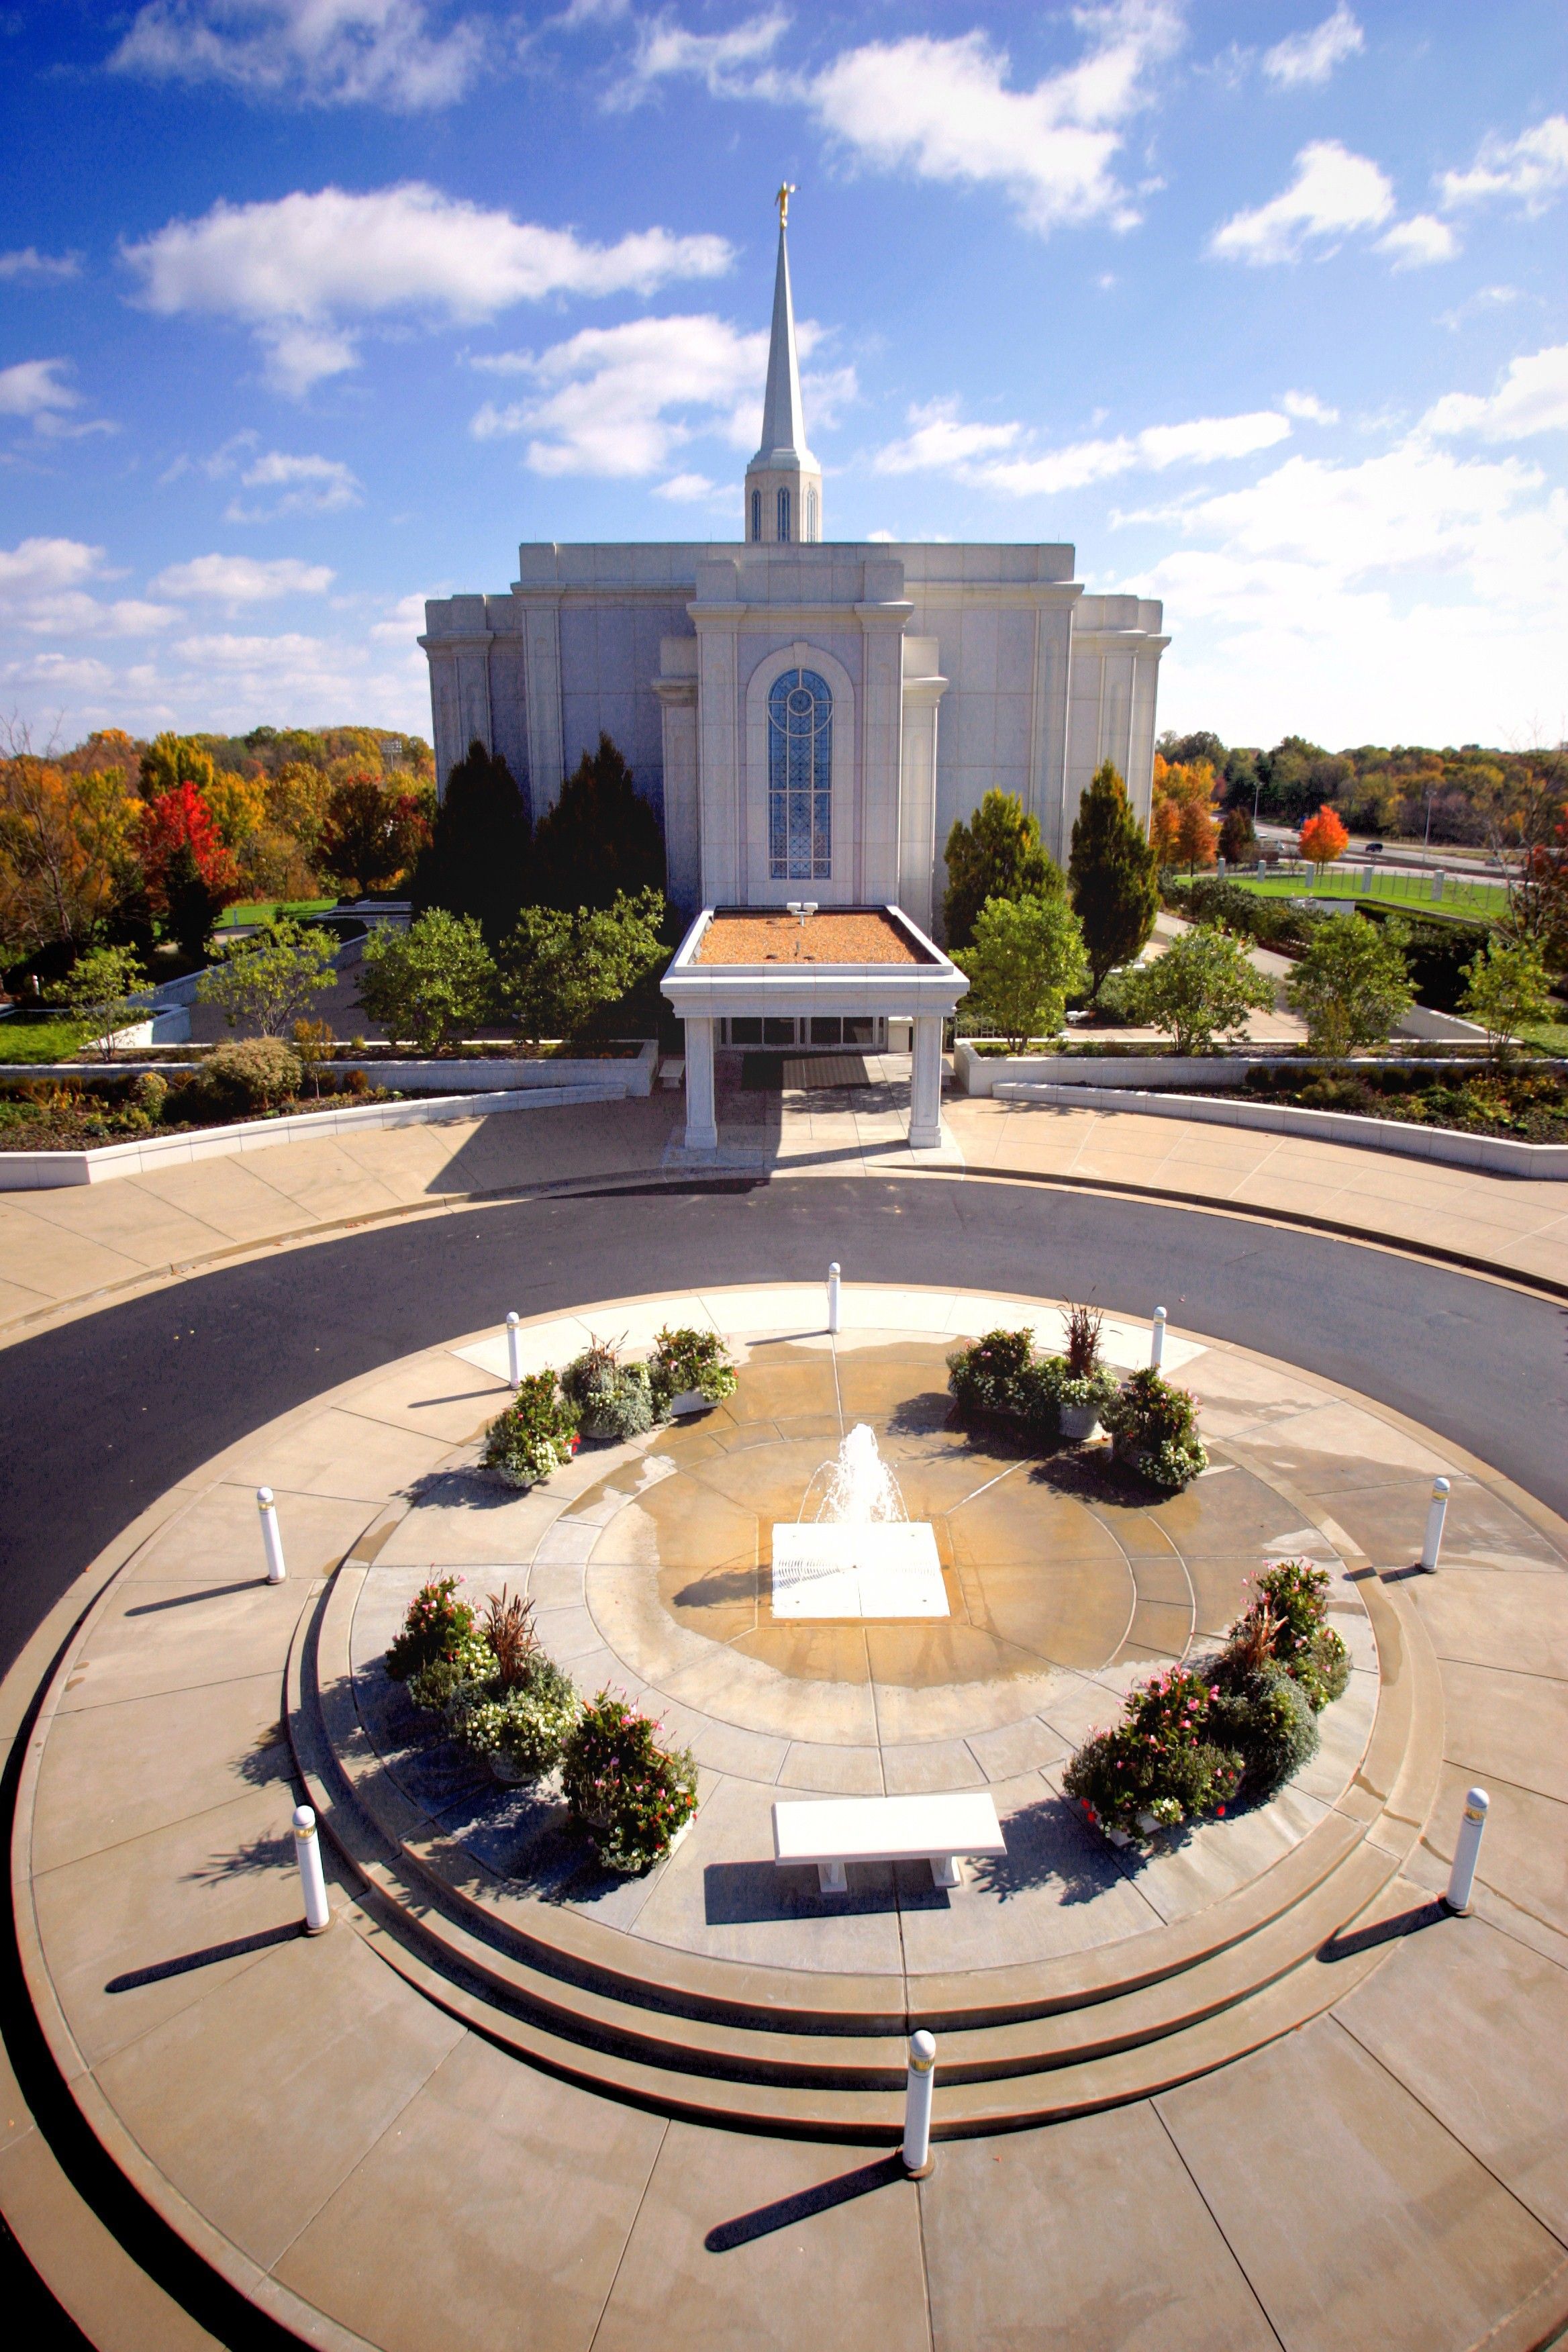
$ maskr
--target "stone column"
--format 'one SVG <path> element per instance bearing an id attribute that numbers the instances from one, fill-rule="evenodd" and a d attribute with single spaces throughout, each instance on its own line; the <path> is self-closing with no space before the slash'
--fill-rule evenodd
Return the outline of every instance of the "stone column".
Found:
<path id="1" fill-rule="evenodd" d="M 688 1150 L 715 1150 L 718 1143 L 715 1101 L 714 1056 L 714 1023 L 710 1017 L 687 1017 L 684 1022 L 685 1042 L 685 1085 L 687 1117 L 684 1142 Z"/>
<path id="2" fill-rule="evenodd" d="M 923 1015 L 914 1018 L 910 1130 L 909 1139 L 912 1149 L 935 1149 L 941 1146 L 942 1018 Z"/>

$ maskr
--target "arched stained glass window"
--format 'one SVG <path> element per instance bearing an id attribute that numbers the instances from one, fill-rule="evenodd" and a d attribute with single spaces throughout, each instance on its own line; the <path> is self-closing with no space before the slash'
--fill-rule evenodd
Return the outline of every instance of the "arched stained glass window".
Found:
<path id="1" fill-rule="evenodd" d="M 750 505 L 751 514 L 751 538 L 753 542 L 760 542 L 762 538 L 762 492 L 754 488 L 751 494 Z"/>
<path id="2" fill-rule="evenodd" d="M 791 538 L 791 494 L 788 488 L 781 488 L 776 492 L 776 540 L 780 542 L 788 542 Z"/>
<path id="3" fill-rule="evenodd" d="M 784 671 L 770 688 L 768 702 L 770 876 L 772 879 L 816 880 L 831 877 L 831 772 L 832 699 L 825 679 L 805 667 Z"/>

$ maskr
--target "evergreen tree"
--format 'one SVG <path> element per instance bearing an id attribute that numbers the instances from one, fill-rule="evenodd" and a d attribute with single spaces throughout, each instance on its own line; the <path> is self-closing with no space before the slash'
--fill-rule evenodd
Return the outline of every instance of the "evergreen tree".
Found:
<path id="1" fill-rule="evenodd" d="M 489 754 L 477 739 L 470 745 L 467 758 L 452 770 L 436 815 L 430 845 L 420 856 L 410 890 L 416 919 L 435 908 L 478 919 L 487 943 L 493 949 L 514 925 L 521 908 L 532 896 L 530 859 L 531 824 L 528 813 L 504 757 Z"/>
<path id="2" fill-rule="evenodd" d="M 994 788 L 986 793 L 971 820 L 953 824 L 944 850 L 949 881 L 942 911 L 948 949 L 968 947 L 973 940 L 976 923 L 988 898 L 1015 900 L 1062 898 L 1066 887 L 1060 869 L 1042 845 L 1037 819 L 1026 813 L 1020 798 Z"/>
<path id="3" fill-rule="evenodd" d="M 1121 774 L 1109 760 L 1100 767 L 1081 799 L 1073 828 L 1068 869 L 1073 907 L 1080 924 L 1090 969 L 1092 1001 L 1110 970 L 1133 960 L 1152 935 L 1160 902 L 1154 855 L 1131 809 Z"/>
<path id="4" fill-rule="evenodd" d="M 534 838 L 533 903 L 566 911 L 608 909 L 622 893 L 631 898 L 646 888 L 665 890 L 666 865 L 662 829 L 651 805 L 637 792 L 627 762 L 606 733 L 601 732 L 596 752 L 584 755 L 555 804 L 540 822 Z"/>

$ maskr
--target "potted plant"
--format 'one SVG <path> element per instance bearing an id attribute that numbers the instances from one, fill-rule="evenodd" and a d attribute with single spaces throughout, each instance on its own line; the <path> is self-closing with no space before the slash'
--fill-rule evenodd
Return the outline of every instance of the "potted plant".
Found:
<path id="1" fill-rule="evenodd" d="M 591 1439 L 620 1443 L 652 1429 L 655 1416 L 654 1393 L 648 1365 L 640 1361 L 621 1364 L 617 1344 L 595 1339 L 584 1354 L 574 1360 L 560 1376 L 561 1390 L 576 1413 L 581 1433 Z"/>
<path id="2" fill-rule="evenodd" d="M 1242 1759 L 1213 1737 L 1208 1710 L 1216 1690 L 1201 1674 L 1173 1667 L 1133 1691 L 1128 1698 L 1121 1724 L 1091 1734 L 1068 1763 L 1062 1785 L 1114 1843 L 1123 1845 L 1208 1813 L 1224 1815 L 1241 1784 Z"/>
<path id="3" fill-rule="evenodd" d="M 1198 1435 L 1195 1407 L 1190 1393 L 1165 1381 L 1152 1367 L 1134 1372 L 1101 1408 L 1101 1420 L 1112 1435 L 1114 1457 L 1118 1465 L 1145 1484 L 1168 1496 L 1180 1492 L 1207 1466 L 1208 1457 Z"/>
<path id="4" fill-rule="evenodd" d="M 402 1627 L 388 1648 L 384 1664 L 390 1678 L 405 1682 L 414 1703 L 426 1711 L 444 1712 L 455 1694 L 468 1684 L 480 1682 L 494 1672 L 496 1660 L 478 1624 L 473 1605 L 456 1597 L 460 1577 L 450 1574 L 426 1582 L 411 1601 Z"/>
<path id="5" fill-rule="evenodd" d="M 578 1423 L 575 1410 L 560 1395 L 554 1373 L 547 1370 L 524 1377 L 507 1408 L 489 1425 L 480 1459 L 506 1485 L 525 1490 L 549 1477 L 552 1472 L 568 1464 L 578 1447 Z"/>
<path id="6" fill-rule="evenodd" d="M 1053 1366 L 1061 1367 L 1053 1382 L 1060 1435 L 1068 1444 L 1088 1443 L 1101 1434 L 1101 1414 L 1116 1391 L 1115 1378 L 1100 1361 L 1101 1314 L 1085 1305 L 1069 1305 L 1067 1324 L 1067 1351 L 1065 1359 L 1051 1359 Z"/>
<path id="7" fill-rule="evenodd" d="M 658 1723 L 634 1710 L 625 1699 L 605 1689 L 583 1707 L 566 1740 L 562 1760 L 562 1783 L 574 1815 L 587 1832 L 605 1868 L 625 1875 L 639 1874 L 668 1853 L 686 1831 L 697 1808 L 697 1773 L 689 1751 L 665 1750 L 658 1744 Z"/>
<path id="8" fill-rule="evenodd" d="M 467 1682 L 453 1692 L 446 1709 L 448 1727 L 463 1746 L 485 1761 L 496 1780 L 507 1786 L 539 1780 L 557 1764 L 577 1714 L 577 1695 L 570 1678 L 545 1654 L 533 1629 L 533 1602 L 509 1596 L 504 1584 L 500 1594 L 489 1596 L 485 1636 L 495 1670 L 485 1680 Z"/>
<path id="9" fill-rule="evenodd" d="M 648 1368 L 656 1410 L 662 1418 L 679 1418 L 706 1410 L 735 1391 L 736 1377 L 729 1349 L 719 1334 L 689 1328 L 659 1330 Z"/>

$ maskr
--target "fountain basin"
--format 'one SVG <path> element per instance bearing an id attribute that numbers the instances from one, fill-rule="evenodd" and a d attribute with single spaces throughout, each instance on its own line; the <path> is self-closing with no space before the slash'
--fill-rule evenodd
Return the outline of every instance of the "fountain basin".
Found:
<path id="1" fill-rule="evenodd" d="M 772 1607 L 774 1619 L 947 1619 L 950 1610 L 932 1528 L 927 1521 L 858 1524 L 797 1521 L 773 1524 Z"/>

